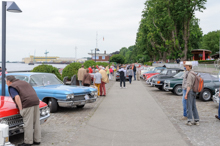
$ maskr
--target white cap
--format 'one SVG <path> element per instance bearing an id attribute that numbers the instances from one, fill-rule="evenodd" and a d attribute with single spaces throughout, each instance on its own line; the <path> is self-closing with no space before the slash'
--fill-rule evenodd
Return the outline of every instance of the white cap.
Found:
<path id="1" fill-rule="evenodd" d="M 192 66 L 192 62 L 190 61 L 186 61 L 184 65 L 187 65 Z"/>

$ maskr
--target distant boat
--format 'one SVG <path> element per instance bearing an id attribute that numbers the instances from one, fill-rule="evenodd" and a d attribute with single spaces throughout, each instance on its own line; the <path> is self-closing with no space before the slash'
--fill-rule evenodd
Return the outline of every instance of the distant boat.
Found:
<path id="1" fill-rule="evenodd" d="M 34 65 L 34 62 L 30 62 L 30 63 L 27 64 L 29 65 Z"/>

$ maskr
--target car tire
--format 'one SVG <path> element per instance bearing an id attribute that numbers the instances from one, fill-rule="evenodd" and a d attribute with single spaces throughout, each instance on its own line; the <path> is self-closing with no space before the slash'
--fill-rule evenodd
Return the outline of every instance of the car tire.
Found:
<path id="1" fill-rule="evenodd" d="M 204 89 L 199 95 L 199 99 L 203 101 L 210 101 L 212 98 L 212 94 L 210 90 L 208 89 Z"/>
<path id="2" fill-rule="evenodd" d="M 182 96 L 183 94 L 182 86 L 180 85 L 178 85 L 174 88 L 173 93 L 179 96 Z"/>
<path id="3" fill-rule="evenodd" d="M 156 88 L 160 89 L 159 90 L 163 91 L 163 86 L 160 86 Z"/>
<path id="4" fill-rule="evenodd" d="M 48 103 L 49 109 L 50 107 L 50 112 L 53 113 L 57 112 L 58 108 L 58 104 L 56 100 L 57 99 L 51 98 L 50 99 Z"/>
<path id="5" fill-rule="evenodd" d="M 86 105 L 77 105 L 77 108 L 82 108 Z"/>

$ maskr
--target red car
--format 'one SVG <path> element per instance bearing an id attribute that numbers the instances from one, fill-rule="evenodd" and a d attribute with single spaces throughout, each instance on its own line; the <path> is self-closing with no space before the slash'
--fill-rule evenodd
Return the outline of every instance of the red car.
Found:
<path id="1" fill-rule="evenodd" d="M 147 80 L 151 77 L 155 75 L 159 74 L 161 73 L 148 73 L 144 74 L 144 76 L 145 78 L 143 79 Z"/>
<path id="2" fill-rule="evenodd" d="M 0 96 L 0 123 L 5 123 L 9 125 L 9 136 L 10 136 L 25 132 L 24 131 L 23 128 L 23 121 L 22 117 L 19 112 L 19 111 L 16 107 L 16 105 L 12 99 L 11 97 L 4 96 Z M 40 102 L 39 106 L 40 110 L 40 124 L 41 124 L 45 123 L 50 116 L 50 110 L 47 105 L 47 104 L 41 101 Z"/>

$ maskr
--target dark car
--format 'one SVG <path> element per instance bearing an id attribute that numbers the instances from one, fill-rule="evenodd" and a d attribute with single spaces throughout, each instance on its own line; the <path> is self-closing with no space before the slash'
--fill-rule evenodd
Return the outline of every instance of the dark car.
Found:
<path id="1" fill-rule="evenodd" d="M 168 78 L 173 78 L 174 75 L 180 72 L 183 72 L 183 70 L 178 68 L 168 68 L 170 69 L 166 69 L 161 72 L 158 76 L 154 78 L 152 82 L 153 82 L 153 85 L 156 85 L 154 86 L 161 90 L 164 90 L 164 81 Z"/>
<path id="2" fill-rule="evenodd" d="M 215 89 L 219 89 L 220 84 L 219 79 L 218 77 L 209 73 L 197 73 L 203 78 L 204 82 L 204 90 L 199 93 L 196 94 L 199 96 L 200 100 L 204 101 L 208 101 L 212 99 L 212 95 L 216 94 L 215 93 Z M 177 95 L 182 96 L 182 84 L 183 76 L 178 78 L 167 79 L 164 86 L 165 90 L 168 90 L 172 92 Z"/>

